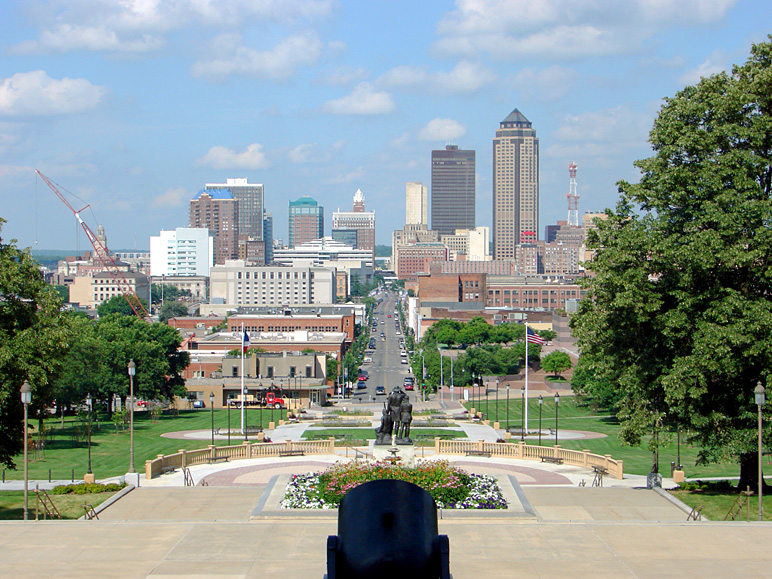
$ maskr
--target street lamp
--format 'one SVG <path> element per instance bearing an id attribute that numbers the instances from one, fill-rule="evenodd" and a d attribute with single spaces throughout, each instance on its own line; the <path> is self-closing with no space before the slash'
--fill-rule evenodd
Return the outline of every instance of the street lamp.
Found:
<path id="1" fill-rule="evenodd" d="M 525 402 L 525 389 L 522 385 L 520 389 L 521 393 L 521 442 L 524 441 L 524 436 L 525 426 L 524 422 Z"/>
<path id="2" fill-rule="evenodd" d="M 509 382 L 506 387 L 507 398 L 506 405 L 506 424 L 507 432 L 509 432 L 509 405 L 510 391 L 510 387 Z"/>
<path id="3" fill-rule="evenodd" d="M 230 398 L 226 396 L 227 413 L 228 427 L 228 445 L 230 448 L 231 442 L 231 422 L 230 413 L 231 409 Z M 247 430 L 246 426 L 245 428 L 245 432 Z"/>
<path id="4" fill-rule="evenodd" d="M 539 395 L 538 401 L 539 411 L 539 446 L 541 446 L 542 442 L 542 413 L 543 399 L 542 395 Z"/>
<path id="5" fill-rule="evenodd" d="M 214 404 L 215 396 L 213 392 L 211 392 L 209 398 L 210 402 L 211 414 L 211 425 L 212 423 L 211 430 L 211 444 L 214 445 Z"/>
<path id="6" fill-rule="evenodd" d="M 496 392 L 495 413 L 495 417 L 494 421 L 499 421 L 499 409 L 498 405 L 499 383 L 499 377 L 497 377 L 496 380 Z"/>
<path id="7" fill-rule="evenodd" d="M 756 404 L 758 409 L 758 498 L 758 520 L 763 521 L 763 486 L 762 461 L 762 408 L 766 400 L 765 389 L 759 380 L 754 391 Z"/>
<path id="8" fill-rule="evenodd" d="M 560 397 L 559 398 L 559 393 L 555 392 L 555 417 L 556 415 L 555 424 L 555 444 L 557 447 L 558 441 L 558 409 Z"/>
<path id="9" fill-rule="evenodd" d="M 28 423 L 28 406 L 31 402 L 31 396 L 32 390 L 29 383 L 26 379 L 21 388 L 21 401 L 23 405 L 24 416 L 23 429 L 24 459 L 24 497 L 23 520 L 28 520 Z"/>
<path id="10" fill-rule="evenodd" d="M 136 366 L 132 358 L 127 367 L 128 374 L 130 381 L 129 407 L 130 409 L 130 458 L 129 473 L 135 473 L 134 448 L 134 377 L 136 373 Z"/>
<path id="11" fill-rule="evenodd" d="M 87 474 L 92 475 L 91 450 L 91 424 L 92 398 L 89 392 L 86 398 L 86 402 L 88 409 L 88 468 Z"/>

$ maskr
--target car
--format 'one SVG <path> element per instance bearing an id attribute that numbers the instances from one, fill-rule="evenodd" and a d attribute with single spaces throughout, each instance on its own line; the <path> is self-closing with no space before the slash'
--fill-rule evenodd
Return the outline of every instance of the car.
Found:
<path id="1" fill-rule="evenodd" d="M 367 364 L 372 363 L 372 358 L 370 357 L 365 357 L 363 361 L 363 363 Z"/>
<path id="2" fill-rule="evenodd" d="M 414 389 L 414 384 L 412 383 L 405 383 L 404 386 L 405 390 L 408 391 L 413 391 Z"/>
<path id="3" fill-rule="evenodd" d="M 358 381 L 357 388 L 359 390 L 368 388 L 366 382 L 362 381 L 360 381 L 359 383 Z"/>
<path id="4" fill-rule="evenodd" d="M 401 361 L 402 364 L 407 364 L 408 362 L 406 358 L 402 358 Z"/>
<path id="5" fill-rule="evenodd" d="M 358 377 L 358 381 L 361 382 L 366 382 L 367 378 L 366 376 L 362 375 L 361 375 Z"/>
<path id="6" fill-rule="evenodd" d="M 390 313 L 387 317 L 390 318 L 392 317 Z"/>
<path id="7" fill-rule="evenodd" d="M 381 332 L 380 335 L 382 337 L 386 336 L 385 335 L 385 332 Z"/>
<path id="8" fill-rule="evenodd" d="M 400 352 L 400 356 L 404 358 L 405 357 L 407 357 L 407 352 L 403 350 Z"/>
<path id="9" fill-rule="evenodd" d="M 198 408 L 196 409 L 205 408 L 205 404 L 204 400 L 194 400 L 193 403 L 193 408 Z"/>
<path id="10" fill-rule="evenodd" d="M 401 335 L 401 332 L 398 330 L 396 330 L 396 335 Z"/>
<path id="11" fill-rule="evenodd" d="M 384 386 L 376 386 L 375 393 L 377 395 L 386 395 L 386 391 Z"/>
<path id="12" fill-rule="evenodd" d="M 385 320 L 384 322 L 382 319 L 381 324 L 385 324 Z"/>

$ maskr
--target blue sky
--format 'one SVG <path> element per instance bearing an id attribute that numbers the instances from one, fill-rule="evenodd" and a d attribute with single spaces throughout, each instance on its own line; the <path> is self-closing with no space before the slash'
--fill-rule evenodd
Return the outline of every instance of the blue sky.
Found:
<path id="1" fill-rule="evenodd" d="M 148 248 L 150 235 L 187 224 L 189 199 L 205 184 L 239 176 L 265 185 L 266 207 L 274 214 L 275 235 L 286 240 L 288 200 L 309 194 L 325 207 L 327 234 L 334 209 L 349 210 L 356 189 L 364 191 L 367 209 L 376 211 L 378 243 L 391 244 L 391 231 L 404 224 L 404 187 L 409 180 L 430 184 L 430 153 L 450 143 L 477 151 L 477 225 L 491 225 L 491 141 L 499 123 L 516 107 L 531 120 L 541 143 L 540 237 L 546 225 L 565 218 L 569 162 L 578 163 L 579 213 L 615 205 L 619 179 L 636 180 L 633 161 L 650 155 L 646 137 L 663 98 L 707 75 L 746 61 L 752 42 L 763 42 L 772 30 L 772 3 L 762 0 L 123 0 L 6 0 L 0 4 L 0 214 L 7 222 L 0 235 L 36 249 L 89 249 L 71 213 L 34 174 L 35 168 L 76 196 L 70 198 L 90 226 L 105 225 L 110 249 Z"/>

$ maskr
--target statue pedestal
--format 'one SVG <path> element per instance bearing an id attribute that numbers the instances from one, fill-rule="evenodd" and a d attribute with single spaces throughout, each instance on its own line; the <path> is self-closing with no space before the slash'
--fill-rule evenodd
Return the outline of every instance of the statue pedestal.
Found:
<path id="1" fill-rule="evenodd" d="M 391 460 L 393 458 L 398 458 L 401 460 L 401 464 L 410 468 L 415 467 L 415 446 L 412 444 L 408 445 L 398 445 L 394 446 L 388 445 L 373 445 L 372 451 L 374 459 L 381 461 Z M 395 448 L 397 452 L 393 452 Z"/>

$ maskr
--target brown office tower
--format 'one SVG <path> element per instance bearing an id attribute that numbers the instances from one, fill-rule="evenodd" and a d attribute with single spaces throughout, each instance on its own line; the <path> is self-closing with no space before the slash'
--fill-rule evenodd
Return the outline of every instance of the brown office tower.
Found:
<path id="1" fill-rule="evenodd" d="M 452 235 L 459 229 L 475 229 L 475 176 L 476 154 L 475 150 L 459 150 L 458 146 L 448 145 L 445 150 L 433 150 L 431 156 L 432 166 L 431 189 L 431 229 L 442 235 Z"/>
<path id="2" fill-rule="evenodd" d="M 224 264 L 226 260 L 238 259 L 238 231 L 239 227 L 238 214 L 239 203 L 228 189 L 201 190 L 190 202 L 190 211 L 189 228 L 208 228 L 213 238 L 214 252 L 214 264 Z"/>
<path id="3" fill-rule="evenodd" d="M 515 245 L 522 243 L 535 241 L 538 229 L 539 173 L 539 141 L 531 123 L 519 110 L 515 109 L 507 118 L 502 121 L 493 141 L 493 228 L 494 260 L 515 259 Z"/>

